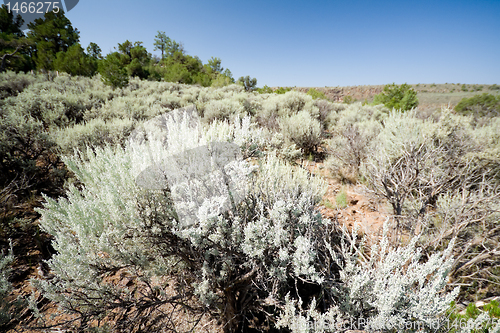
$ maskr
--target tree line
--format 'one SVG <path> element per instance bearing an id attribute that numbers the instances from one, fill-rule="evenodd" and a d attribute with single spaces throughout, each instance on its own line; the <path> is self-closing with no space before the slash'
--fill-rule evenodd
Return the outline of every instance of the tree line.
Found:
<path id="1" fill-rule="evenodd" d="M 29 30 L 25 34 L 21 29 L 23 22 L 21 16 L 15 17 L 13 13 L 9 12 L 6 6 L 2 5 L 0 12 L 0 72 L 11 70 L 17 72 L 37 71 L 42 72 L 57 71 L 66 72 L 72 75 L 91 76 L 99 73 L 105 83 L 115 87 L 123 87 L 127 85 L 130 77 L 138 77 L 142 79 L 190 84 L 219 87 L 235 83 L 231 71 L 222 67 L 220 58 L 213 57 L 204 64 L 198 57 L 187 54 L 182 44 L 168 37 L 165 32 L 159 31 L 154 40 L 154 51 L 161 51 L 161 57 L 150 54 L 141 41 L 132 42 L 128 40 L 118 44 L 114 51 L 104 56 L 101 49 L 96 43 L 92 42 L 84 49 L 79 40 L 80 33 L 71 23 L 62 10 L 57 13 L 49 12 L 42 18 L 37 19 L 28 25 Z M 257 81 L 247 76 L 238 79 L 238 83 L 242 84 L 246 90 L 254 90 Z"/>

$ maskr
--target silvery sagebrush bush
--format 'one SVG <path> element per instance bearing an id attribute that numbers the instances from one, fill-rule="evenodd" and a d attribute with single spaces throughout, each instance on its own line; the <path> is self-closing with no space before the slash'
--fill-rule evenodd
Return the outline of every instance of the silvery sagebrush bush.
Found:
<path id="1" fill-rule="evenodd" d="M 8 280 L 10 272 L 11 271 L 10 266 L 14 260 L 14 257 L 12 253 L 12 247 L 8 254 L 0 253 L 0 328 L 9 323 L 12 316 L 11 311 L 12 304 L 9 299 L 9 295 L 13 288 L 9 280 Z"/>
<path id="2" fill-rule="evenodd" d="M 0 253 L 0 329 L 6 329 L 12 328 L 13 324 L 22 316 L 23 311 L 27 304 L 19 295 L 16 299 L 13 293 L 14 288 L 9 280 L 11 277 L 12 269 L 11 267 L 15 259 L 13 252 L 12 242 L 9 239 L 9 250 L 6 255 L 3 250 Z"/>
<path id="3" fill-rule="evenodd" d="M 309 307 L 304 307 L 300 299 L 294 300 L 287 297 L 287 302 L 277 323 L 278 327 L 286 327 L 295 333 L 341 332 L 348 330 L 362 330 L 382 332 L 418 331 L 434 332 L 444 324 L 446 311 L 458 293 L 458 287 L 450 292 L 444 292 L 448 279 L 448 275 L 453 263 L 451 255 L 453 242 L 442 252 L 435 253 L 422 262 L 422 250 L 416 246 L 419 237 L 413 238 L 406 246 L 390 247 L 387 235 L 388 223 L 385 222 L 383 236 L 379 243 L 372 246 L 368 256 L 363 249 L 364 241 L 356 242 L 357 229 L 353 228 L 352 241 L 348 244 L 342 242 L 338 263 L 340 267 L 339 279 L 332 287 L 336 302 L 329 308 L 321 312 L 314 308 L 316 302 L 311 302 Z M 327 246 L 332 252 L 332 257 L 336 257 L 329 244 Z"/>
<path id="4" fill-rule="evenodd" d="M 500 255 L 497 250 L 498 244 L 498 224 L 500 157 L 497 142 L 493 139 L 481 140 L 492 130 L 488 127 L 472 127 L 471 118 L 454 114 L 451 110 L 444 108 L 436 121 L 430 118 L 423 120 L 416 117 L 415 110 L 403 114 L 393 111 L 384 122 L 384 127 L 371 144 L 372 153 L 368 155 L 362 169 L 372 188 L 378 193 L 387 198 L 393 208 L 397 224 L 416 233 L 425 228 L 425 234 L 421 239 L 421 244 L 429 254 L 445 248 L 452 238 L 457 238 L 454 254 L 457 258 L 451 271 L 451 277 L 455 283 L 468 284 L 469 294 L 476 294 L 474 298 L 483 298 L 486 291 L 496 293 L 498 278 L 493 268 Z M 460 298 L 472 296 L 460 294 Z"/>
<path id="5" fill-rule="evenodd" d="M 224 166 L 222 173 L 209 174 L 215 181 L 209 187 L 226 183 L 231 192 L 229 196 L 215 195 L 202 202 L 185 190 L 192 186 L 201 190 L 202 183 L 164 185 L 156 172 L 171 167 L 171 162 L 186 154 L 191 158 L 203 149 L 217 149 L 211 142 L 215 141 L 233 143 L 239 147 L 254 134 L 246 119 L 238 123 L 213 122 L 207 130 L 199 123 L 195 110 L 191 112 L 172 112 L 145 124 L 134 133 L 127 147 L 89 148 L 84 158 L 78 154 L 64 160 L 82 184 L 80 189 L 70 185 L 65 198 L 54 200 L 47 197 L 47 202 L 41 210 L 41 228 L 54 237 L 53 245 L 57 253 L 48 263 L 55 277 L 49 281 L 37 280 L 33 283 L 66 313 L 76 316 L 82 329 L 97 325 L 105 318 L 115 323 L 117 330 L 136 331 L 160 331 L 171 328 L 190 330 L 205 313 L 221 320 L 225 331 L 230 332 L 247 325 L 273 324 L 273 308 L 283 302 L 285 293 L 294 285 L 319 285 L 323 279 L 318 264 L 318 246 L 322 243 L 321 229 L 326 225 L 314 207 L 324 193 L 325 184 L 302 169 L 295 169 L 270 153 L 256 168 L 237 158 Z M 193 322 L 189 325 L 177 317 L 184 311 L 189 312 Z M 185 212 L 193 212 L 190 223 L 185 223 Z M 76 322 L 70 321 L 66 325 L 76 326 Z M 127 279 L 120 284 L 113 281 Z"/>
<path id="6" fill-rule="evenodd" d="M 330 127 L 333 136 L 328 142 L 328 147 L 329 157 L 325 163 L 333 177 L 337 178 L 342 181 L 357 183 L 360 177 L 359 169 L 369 153 L 371 140 L 376 137 L 383 127 L 382 125 L 383 119 L 387 117 L 388 110 L 382 106 L 377 106 L 361 105 L 361 103 L 355 103 L 336 113 L 330 113 L 329 120 L 331 122 Z"/>
<path id="7" fill-rule="evenodd" d="M 315 152 L 322 141 L 321 133 L 322 134 L 320 122 L 314 118 L 306 111 L 301 111 L 296 114 L 280 118 L 279 122 L 281 130 L 286 141 L 290 143 L 294 143 L 297 147 L 301 149 L 304 154 Z"/>

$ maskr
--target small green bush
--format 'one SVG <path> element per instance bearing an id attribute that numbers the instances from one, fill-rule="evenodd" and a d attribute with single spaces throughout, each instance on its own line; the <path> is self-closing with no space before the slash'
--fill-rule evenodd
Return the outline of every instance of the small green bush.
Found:
<path id="1" fill-rule="evenodd" d="M 347 104 L 351 104 L 356 101 L 355 100 L 352 96 L 348 95 L 343 98 L 343 103 Z"/>
<path id="2" fill-rule="evenodd" d="M 489 85 L 489 90 L 500 90 L 500 85 L 494 84 L 490 86 Z"/>
<path id="3" fill-rule="evenodd" d="M 397 110 L 406 111 L 414 108 L 418 106 L 418 102 L 417 93 L 411 86 L 405 83 L 399 86 L 394 83 L 393 84 L 384 86 L 384 90 L 379 94 L 374 96 L 374 105 L 380 104 L 384 104 L 388 108 Z"/>
<path id="4" fill-rule="evenodd" d="M 336 202 L 336 207 L 342 209 L 347 207 L 348 206 L 347 199 L 347 194 L 345 188 L 342 188 L 337 194 L 335 198 Z"/>
<path id="5" fill-rule="evenodd" d="M 257 88 L 256 91 L 261 94 L 269 94 L 273 93 L 272 87 L 271 89 L 269 86 L 265 85 L 265 86 L 261 88 Z"/>
<path id="6" fill-rule="evenodd" d="M 275 91 L 274 89 L 274 93 L 279 94 L 284 94 L 292 90 L 292 88 L 290 87 L 278 87 Z"/>
<path id="7" fill-rule="evenodd" d="M 456 308 L 455 301 L 452 302 L 450 309 L 448 313 L 450 333 L 456 333 L 463 332 L 465 327 L 474 328 L 468 332 L 474 333 L 491 332 L 497 332 L 500 327 L 500 305 L 498 301 L 493 300 L 483 306 L 483 310 L 478 309 L 474 303 L 470 303 L 465 310 L 465 313 L 458 312 Z"/>
<path id="8" fill-rule="evenodd" d="M 472 114 L 479 117 L 490 116 L 496 116 L 500 115 L 500 96 L 496 96 L 488 93 L 482 93 L 484 94 L 474 96 L 470 98 L 465 98 L 460 101 L 455 108 L 456 111 L 460 113 L 465 115 Z"/>
<path id="9" fill-rule="evenodd" d="M 323 92 L 316 90 L 318 89 L 310 88 L 307 93 L 309 95 L 314 99 L 323 99 L 328 100 L 328 98 Z"/>

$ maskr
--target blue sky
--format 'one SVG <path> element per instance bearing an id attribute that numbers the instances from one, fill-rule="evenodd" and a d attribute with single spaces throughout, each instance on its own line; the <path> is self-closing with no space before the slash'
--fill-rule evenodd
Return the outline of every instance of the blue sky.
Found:
<path id="1" fill-rule="evenodd" d="M 262 1 L 178 0 L 174 1 L 80 0 L 79 4 L 66 15 L 80 32 L 80 40 L 84 48 L 91 42 L 97 43 L 106 55 L 125 40 L 142 41 L 149 52 L 160 55 L 159 51 L 153 51 L 154 38 L 158 30 L 166 32 L 167 36 L 183 44 L 188 54 L 199 57 L 204 63 L 213 56 L 221 58 L 223 67 L 231 70 L 235 78 L 246 75 L 257 78 L 259 86 L 337 86 L 397 83 L 478 83 L 487 84 L 500 83 L 500 1 L 321 1 Z"/>

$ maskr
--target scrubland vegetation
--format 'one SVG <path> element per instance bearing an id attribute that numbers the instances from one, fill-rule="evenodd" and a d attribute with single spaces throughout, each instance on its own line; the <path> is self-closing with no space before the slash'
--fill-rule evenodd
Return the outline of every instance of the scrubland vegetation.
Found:
<path id="1" fill-rule="evenodd" d="M 438 332 L 500 332 L 500 312 L 497 299 L 500 295 L 500 127 L 498 86 L 457 85 L 462 92 L 490 91 L 461 101 L 456 107 L 418 110 L 420 89 L 439 89 L 435 83 L 427 87 L 392 84 L 378 90 L 371 103 L 346 95 L 343 103 L 333 103 L 321 89 L 258 88 L 256 79 L 247 76 L 235 81 L 217 57 L 205 64 L 184 52 L 182 45 L 159 31 L 154 43 L 162 58 L 154 59 L 139 42 L 118 44 L 117 51 L 104 56 L 93 42 L 86 51 L 77 43 L 78 35 L 64 15 L 49 15 L 32 25 L 26 37 L 9 15 L 1 17 L 9 23 L 2 33 L 2 65 L 0 79 L 0 328 L 6 331 L 145 332 L 331 332 L 357 329 L 386 332 L 415 331 Z M 339 213 L 349 205 L 347 189 L 355 185 L 364 187 L 389 208 L 380 236 L 363 234 L 356 225 L 349 229 L 336 218 L 327 218 L 320 212 L 323 207 Z M 193 161 L 206 153 L 212 160 L 188 172 L 199 176 L 191 183 L 171 183 L 169 171 L 184 160 Z M 59 20 L 67 38 L 61 45 L 42 42 L 50 21 Z M 332 181 L 342 185 L 331 202 L 323 198 Z M 310 170 L 307 163 L 318 164 L 328 172 L 321 175 Z M 209 164 L 215 172 L 201 175 Z"/>
<path id="2" fill-rule="evenodd" d="M 17 252 L 2 259 L 2 290 L 8 303 L 2 305 L 4 327 L 10 327 L 20 320 L 11 309 L 24 314 L 26 326 L 47 327 L 55 324 L 74 330 L 143 331 L 187 330 L 326 332 L 337 324 L 363 317 L 371 328 L 410 322 L 419 323 L 430 332 L 438 321 L 446 331 L 445 318 L 466 318 L 451 304 L 489 299 L 499 293 L 498 257 L 499 225 L 500 119 L 493 113 L 488 122 L 478 122 L 470 115 L 444 108 L 424 117 L 415 109 L 406 111 L 392 110 L 383 105 L 333 103 L 319 96 L 290 90 L 282 94 L 250 92 L 242 84 L 215 88 L 131 79 L 125 88 L 113 88 L 105 85 L 99 75 L 92 78 L 50 74 L 38 75 L 1 73 L 2 237 L 4 244 L 24 233 L 36 234 L 40 248 L 52 246 L 43 265 L 46 275 L 32 281 L 38 296 L 14 298 L 8 272 Z M 206 145 L 212 142 L 229 142 L 241 147 L 241 157 L 228 170 L 231 178 L 245 187 L 243 199 L 224 212 L 216 201 L 198 209 L 198 222 L 187 228 L 180 226 L 169 189 L 149 190 L 136 185 L 137 175 L 148 166 L 183 151 Z M 345 184 L 364 184 L 393 207 L 381 239 L 377 244 L 368 244 L 354 231 L 320 215 L 318 209 L 326 187 L 325 180 L 300 167 L 302 158 L 324 163 L 331 177 Z M 55 322 L 43 315 L 43 299 L 53 301 L 67 316 Z M 475 309 L 468 318 L 492 327 L 489 317 L 498 318 L 496 312 Z M 129 139 L 131 132 L 143 131 L 147 144 L 137 145 Z M 43 205 L 34 216 L 14 207 L 36 207 L 43 192 Z M 163 125 L 151 131 L 150 120 L 165 116 Z M 346 206 L 345 193 L 339 193 L 336 210 Z M 197 113 L 191 114 L 172 110 L 194 105 Z"/>

